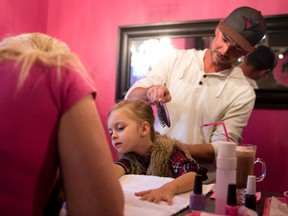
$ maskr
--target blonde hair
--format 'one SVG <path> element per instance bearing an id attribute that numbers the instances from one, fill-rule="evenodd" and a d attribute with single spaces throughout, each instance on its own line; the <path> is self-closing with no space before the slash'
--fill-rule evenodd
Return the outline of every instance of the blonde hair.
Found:
<path id="1" fill-rule="evenodd" d="M 150 133 L 150 137 L 153 142 L 154 142 L 155 138 L 155 134 L 154 123 L 155 119 L 152 107 L 151 108 L 150 104 L 144 101 L 136 99 L 130 100 L 132 99 L 126 99 L 121 101 L 115 105 L 111 108 L 108 114 L 108 118 L 115 111 L 122 110 L 126 111 L 127 115 L 132 119 L 139 125 L 140 125 L 145 121 L 149 123 L 151 132 Z"/>
<path id="2" fill-rule="evenodd" d="M 91 81 L 87 72 L 84 66 L 79 59 L 75 54 L 71 52 L 67 44 L 57 39 L 42 33 L 27 33 L 5 38 L 0 44 L 0 64 L 4 64 L 8 61 L 15 61 L 17 65 L 21 66 L 18 83 L 18 89 L 23 85 L 29 74 L 31 68 L 35 63 L 39 62 L 48 67 L 52 67 L 57 69 L 59 76 L 62 68 L 73 69 L 77 72 L 83 74 L 90 83 L 91 85 Z"/>

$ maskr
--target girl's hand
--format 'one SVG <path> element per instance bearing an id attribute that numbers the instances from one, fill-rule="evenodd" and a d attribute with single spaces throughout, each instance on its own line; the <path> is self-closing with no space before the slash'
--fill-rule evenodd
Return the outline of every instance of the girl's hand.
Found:
<path id="1" fill-rule="evenodd" d="M 171 205 L 173 204 L 172 200 L 175 193 L 177 189 L 177 185 L 172 182 L 169 182 L 158 188 L 154 189 L 147 190 L 139 192 L 136 192 L 135 195 L 141 197 L 140 199 L 143 200 L 149 201 L 157 204 L 161 201 L 165 201 L 169 204 L 167 205 Z"/>

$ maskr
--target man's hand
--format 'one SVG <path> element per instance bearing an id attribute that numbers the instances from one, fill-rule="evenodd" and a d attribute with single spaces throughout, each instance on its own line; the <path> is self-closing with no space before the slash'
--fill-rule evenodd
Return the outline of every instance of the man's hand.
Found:
<path id="1" fill-rule="evenodd" d="M 165 103 L 171 101 L 171 96 L 169 91 L 167 87 L 165 86 L 160 85 L 156 85 L 148 88 L 147 93 L 147 97 L 150 103 L 159 103 L 157 102 L 161 101 Z"/>

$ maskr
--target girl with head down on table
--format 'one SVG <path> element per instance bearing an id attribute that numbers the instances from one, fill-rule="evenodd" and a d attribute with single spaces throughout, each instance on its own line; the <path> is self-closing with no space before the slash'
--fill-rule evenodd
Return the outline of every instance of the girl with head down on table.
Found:
<path id="1" fill-rule="evenodd" d="M 158 188 L 134 193 L 135 195 L 141 197 L 141 199 L 156 203 L 164 200 L 171 206 L 173 196 L 179 194 L 189 191 L 193 189 L 195 174 L 202 174 L 202 179 L 207 180 L 207 169 L 199 165 L 182 147 L 182 145 L 179 141 L 171 139 L 166 136 L 156 135 L 154 129 L 154 115 L 153 110 L 149 103 L 139 100 L 131 100 L 127 99 L 120 102 L 112 107 L 108 115 L 108 130 L 111 137 L 113 147 L 122 157 L 114 165 L 119 177 L 126 174 L 131 174 L 150 175 L 175 178 L 174 180 L 165 184 Z"/>

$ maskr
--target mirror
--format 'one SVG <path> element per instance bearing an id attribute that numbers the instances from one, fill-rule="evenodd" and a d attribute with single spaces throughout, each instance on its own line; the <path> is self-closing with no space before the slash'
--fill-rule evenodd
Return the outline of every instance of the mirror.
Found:
<path id="1" fill-rule="evenodd" d="M 124 98 L 125 94 L 134 82 L 143 76 L 162 58 L 174 49 L 187 49 L 194 48 L 199 49 L 208 48 L 213 37 L 215 29 L 220 19 L 208 20 L 192 21 L 172 23 L 162 23 L 143 25 L 119 26 L 118 43 L 117 73 L 116 80 L 116 93 L 115 98 L 116 102 Z M 267 32 L 266 36 L 260 43 L 270 46 L 279 57 L 278 62 L 272 73 L 267 77 L 262 78 L 256 82 L 260 89 L 255 89 L 256 95 L 255 108 L 288 108 L 288 15 L 274 15 L 272 16 L 265 16 L 267 27 Z"/>

